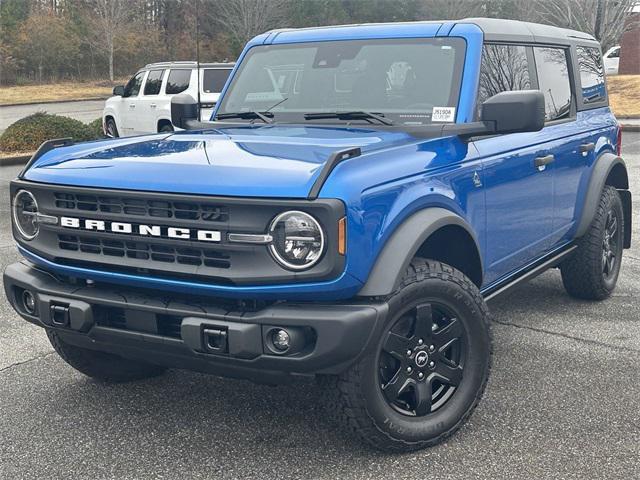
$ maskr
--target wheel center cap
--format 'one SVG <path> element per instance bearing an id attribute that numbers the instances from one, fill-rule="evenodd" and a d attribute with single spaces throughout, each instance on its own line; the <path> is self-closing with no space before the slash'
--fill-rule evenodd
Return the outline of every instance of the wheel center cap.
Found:
<path id="1" fill-rule="evenodd" d="M 429 358 L 428 354 L 426 351 L 422 350 L 416 354 L 415 358 L 415 362 L 417 366 L 421 368 L 427 365 Z"/>

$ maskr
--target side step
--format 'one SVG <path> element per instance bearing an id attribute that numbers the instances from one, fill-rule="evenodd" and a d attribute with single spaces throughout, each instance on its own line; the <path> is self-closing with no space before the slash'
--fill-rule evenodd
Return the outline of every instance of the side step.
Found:
<path id="1" fill-rule="evenodd" d="M 571 244 L 560 252 L 553 252 L 539 261 L 529 266 L 523 268 L 523 269 L 507 279 L 503 282 L 493 285 L 482 291 L 485 301 L 492 300 L 519 285 L 534 278 L 550 268 L 557 266 L 577 248 L 576 244 Z"/>

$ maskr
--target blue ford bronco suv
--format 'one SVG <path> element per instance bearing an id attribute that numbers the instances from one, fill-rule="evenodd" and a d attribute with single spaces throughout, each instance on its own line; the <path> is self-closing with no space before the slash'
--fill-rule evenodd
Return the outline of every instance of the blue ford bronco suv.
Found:
<path id="1" fill-rule="evenodd" d="M 616 287 L 623 251 L 631 242 L 631 203 L 626 166 L 620 156 L 620 130 L 608 104 L 599 43 L 587 34 L 541 25 L 490 19 L 469 19 L 457 21 L 380 24 L 269 31 L 248 42 L 209 122 L 200 124 L 195 99 L 183 95 L 172 99 L 172 122 L 183 131 L 75 144 L 65 139 L 44 144 L 11 186 L 13 232 L 24 261 L 10 265 L 3 274 L 6 293 L 16 311 L 26 320 L 44 328 L 54 348 L 66 362 L 84 374 L 103 381 L 126 381 L 157 375 L 170 366 L 276 384 L 301 376 L 316 376 L 332 393 L 330 404 L 340 418 L 375 448 L 402 452 L 436 444 L 454 432 L 467 419 L 483 395 L 491 364 L 490 318 L 485 302 L 547 269 L 559 266 L 567 293 L 581 299 L 604 300 Z"/>

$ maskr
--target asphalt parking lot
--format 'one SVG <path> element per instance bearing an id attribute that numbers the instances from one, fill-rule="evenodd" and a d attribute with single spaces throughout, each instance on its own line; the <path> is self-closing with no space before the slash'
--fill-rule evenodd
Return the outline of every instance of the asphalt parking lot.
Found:
<path id="1" fill-rule="evenodd" d="M 626 479 L 637 478 L 640 467 L 640 229 L 636 221 L 634 248 L 626 250 L 621 277 L 613 298 L 599 304 L 573 300 L 564 293 L 558 271 L 551 271 L 490 305 L 494 321 L 495 350 L 493 371 L 486 395 L 470 421 L 444 445 L 413 454 L 390 455 L 371 450 L 333 425 L 317 400 L 323 391 L 311 381 L 280 387 L 270 387 L 175 370 L 153 380 L 114 386 L 99 384 L 75 372 L 53 353 L 43 331 L 20 320 L 2 296 L 0 300 L 0 479 L 43 478 L 142 479 L 238 478 L 379 479 Z M 20 167 L 1 167 L 0 176 L 0 263 L 3 267 L 19 258 L 11 238 L 7 186 Z M 626 133 L 623 152 L 631 173 L 636 212 L 640 211 L 640 133 Z"/>

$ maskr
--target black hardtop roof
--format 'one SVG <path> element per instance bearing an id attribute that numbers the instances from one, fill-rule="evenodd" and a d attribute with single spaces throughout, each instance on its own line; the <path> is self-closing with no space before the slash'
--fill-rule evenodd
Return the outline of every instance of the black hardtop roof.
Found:
<path id="1" fill-rule="evenodd" d="M 531 43 L 570 45 L 577 43 L 593 46 L 599 46 L 599 42 L 590 34 L 574 30 L 536 23 L 515 20 L 478 17 L 455 20 L 424 21 L 350 24 L 342 25 L 331 25 L 318 27 L 284 28 L 271 30 L 270 33 L 277 33 L 295 30 L 308 30 L 329 29 L 345 27 L 355 27 L 371 25 L 395 25 L 399 26 L 411 24 L 476 24 L 484 33 L 485 41 L 494 42 Z"/>
<path id="2" fill-rule="evenodd" d="M 597 41 L 592 35 L 579 31 L 541 24 L 513 20 L 486 18 L 465 18 L 455 23 L 472 23 L 478 26 L 482 30 L 487 41 L 498 41 L 513 42 L 566 44 L 579 42 L 580 43 L 597 43 Z"/>

